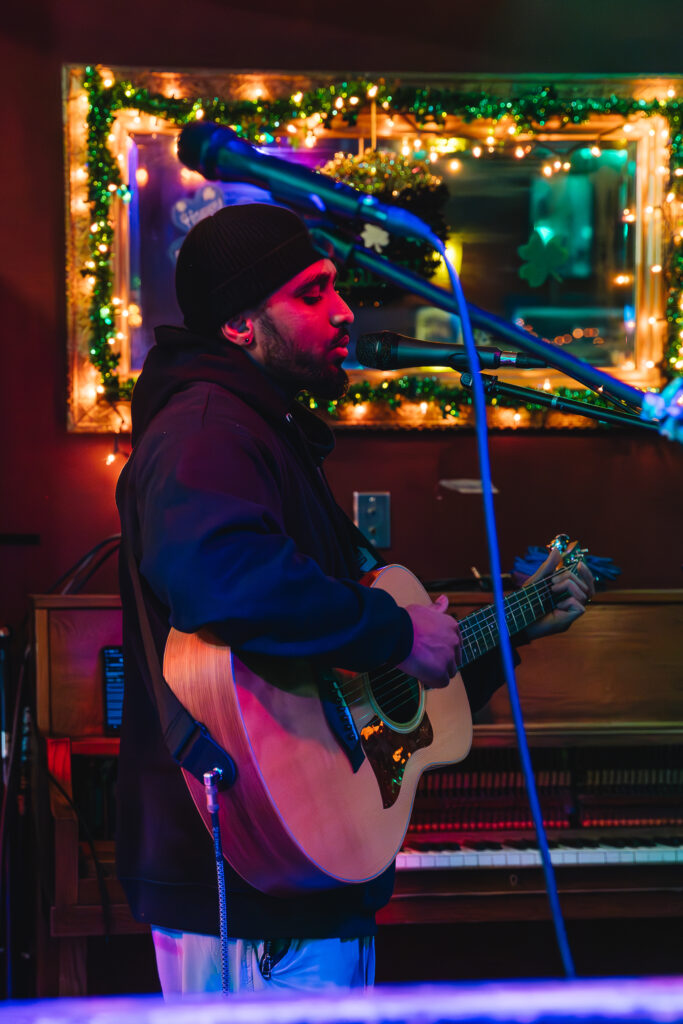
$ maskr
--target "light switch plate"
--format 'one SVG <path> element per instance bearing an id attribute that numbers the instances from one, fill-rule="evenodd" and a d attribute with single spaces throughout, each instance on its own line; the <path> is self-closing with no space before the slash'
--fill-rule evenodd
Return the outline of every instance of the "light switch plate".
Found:
<path id="1" fill-rule="evenodd" d="M 354 492 L 353 499 L 354 522 L 375 546 L 381 549 L 391 547 L 390 518 L 390 492 Z"/>

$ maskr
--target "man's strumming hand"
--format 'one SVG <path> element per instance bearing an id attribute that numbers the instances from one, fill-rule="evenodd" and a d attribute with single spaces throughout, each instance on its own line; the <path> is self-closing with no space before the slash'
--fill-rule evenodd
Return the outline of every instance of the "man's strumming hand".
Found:
<path id="1" fill-rule="evenodd" d="M 457 672 L 461 645 L 460 631 L 456 620 L 448 614 L 448 598 L 442 594 L 433 604 L 427 606 L 414 604 L 405 607 L 412 620 L 414 635 L 413 646 L 409 656 L 397 667 L 407 674 L 416 678 L 427 688 L 445 687 Z"/>

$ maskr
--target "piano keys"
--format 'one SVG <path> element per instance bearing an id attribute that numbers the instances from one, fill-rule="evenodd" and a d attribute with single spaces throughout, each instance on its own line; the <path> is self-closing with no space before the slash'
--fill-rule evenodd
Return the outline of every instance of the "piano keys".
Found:
<path id="1" fill-rule="evenodd" d="M 626 836 L 603 836 L 596 838 L 585 836 L 565 836 L 549 841 L 549 850 L 553 867 L 570 866 L 683 864 L 683 834 L 656 837 L 636 835 Z M 537 841 L 531 838 L 482 839 L 478 837 L 450 843 L 447 849 L 431 844 L 424 848 L 406 845 L 398 856 L 396 866 L 398 871 L 426 871 L 438 869 L 459 870 L 466 868 L 524 868 L 541 866 L 541 856 Z"/>

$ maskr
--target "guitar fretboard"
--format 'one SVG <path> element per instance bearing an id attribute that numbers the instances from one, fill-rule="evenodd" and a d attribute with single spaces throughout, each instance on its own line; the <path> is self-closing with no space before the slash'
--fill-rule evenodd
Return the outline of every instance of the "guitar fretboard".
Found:
<path id="1" fill-rule="evenodd" d="M 509 635 L 512 636 L 518 633 L 553 609 L 555 604 L 551 589 L 551 579 L 547 578 L 534 585 L 524 587 L 506 598 L 504 602 L 505 619 Z M 471 613 L 459 621 L 462 643 L 460 662 L 460 667 L 469 664 L 497 646 L 499 642 L 499 631 L 494 607 L 490 605 Z"/>

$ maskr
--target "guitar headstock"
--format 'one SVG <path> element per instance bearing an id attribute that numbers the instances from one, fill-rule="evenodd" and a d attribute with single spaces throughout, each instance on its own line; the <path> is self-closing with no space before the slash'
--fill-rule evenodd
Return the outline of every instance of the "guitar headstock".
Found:
<path id="1" fill-rule="evenodd" d="M 565 568 L 576 569 L 585 559 L 588 553 L 588 549 L 580 547 L 578 541 L 571 541 L 568 534 L 559 534 L 546 546 L 549 551 L 553 549 L 558 550 L 562 556 L 562 563 Z"/>

